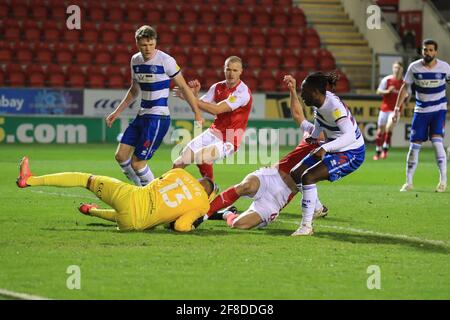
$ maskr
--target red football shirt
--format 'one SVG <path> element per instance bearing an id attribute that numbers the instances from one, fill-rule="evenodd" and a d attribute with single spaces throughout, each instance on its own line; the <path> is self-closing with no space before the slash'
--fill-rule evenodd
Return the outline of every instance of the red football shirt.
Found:
<path id="1" fill-rule="evenodd" d="M 235 86 L 231 88 L 227 88 L 226 81 L 222 81 L 212 85 L 206 94 L 200 98 L 202 101 L 210 103 L 218 103 L 225 101 L 232 110 L 218 115 L 210 127 L 212 131 L 221 137 L 224 142 L 231 142 L 234 146 L 234 150 L 236 151 L 241 143 L 245 133 L 252 104 L 252 95 L 250 90 L 242 80 Z"/>
<path id="2" fill-rule="evenodd" d="M 383 95 L 383 97 L 381 107 L 381 111 L 385 112 L 389 112 L 394 110 L 398 95 L 400 89 L 404 82 L 402 79 L 396 79 L 393 75 L 389 75 L 382 79 L 378 88 L 380 90 L 387 90 L 390 86 L 394 86 L 395 88 L 391 93 Z"/>
<path id="3" fill-rule="evenodd" d="M 279 161 L 277 165 L 279 170 L 283 171 L 284 173 L 289 174 L 292 168 L 295 166 L 312 151 L 320 146 L 318 143 L 310 144 L 306 143 L 303 139 L 298 146 L 292 151 L 285 156 Z"/>

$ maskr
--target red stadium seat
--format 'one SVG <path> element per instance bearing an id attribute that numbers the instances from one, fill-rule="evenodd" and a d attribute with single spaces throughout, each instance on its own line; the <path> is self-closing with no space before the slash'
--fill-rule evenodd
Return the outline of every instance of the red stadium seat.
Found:
<path id="1" fill-rule="evenodd" d="M 69 42 L 79 42 L 81 37 L 81 31 L 76 29 L 72 30 L 66 29 L 68 30 L 64 30 L 63 33 L 62 37 L 64 41 Z"/>
<path id="2" fill-rule="evenodd" d="M 141 9 L 137 8 L 131 8 L 127 13 L 127 17 L 129 22 L 139 23 L 143 21 L 144 17 L 144 13 Z"/>
<path id="3" fill-rule="evenodd" d="M 336 92 L 339 93 L 343 93 L 350 92 L 351 89 L 350 86 L 349 80 L 345 77 L 340 77 L 336 84 Z"/>
<path id="4" fill-rule="evenodd" d="M 166 32 L 162 34 L 163 35 L 158 34 L 158 43 L 161 45 L 172 45 L 177 42 L 175 42 L 175 34 L 172 32 Z"/>
<path id="5" fill-rule="evenodd" d="M 214 84 L 222 80 L 217 76 L 215 77 L 205 77 L 202 84 L 202 86 L 204 82 L 204 89 L 209 88 Z"/>
<path id="6" fill-rule="evenodd" d="M 268 40 L 267 39 L 260 29 L 254 30 L 256 29 L 252 29 L 252 30 L 250 33 L 250 45 L 254 47 L 265 47 Z"/>
<path id="7" fill-rule="evenodd" d="M 168 10 L 164 12 L 164 19 L 165 23 L 171 24 L 175 24 L 180 23 L 181 19 L 180 13 L 175 9 L 170 10 L 169 8 Z"/>
<path id="8" fill-rule="evenodd" d="M 3 62 L 10 62 L 12 59 L 12 51 L 10 49 L 6 48 L 2 49 L 0 49 L 0 61 Z"/>
<path id="9" fill-rule="evenodd" d="M 5 4 L 0 4 L 0 17 L 2 20 L 7 18 L 8 17 L 8 13 L 9 9 L 7 5 Z"/>
<path id="10" fill-rule="evenodd" d="M 245 26 L 251 25 L 253 23 L 253 19 L 252 15 L 248 12 L 244 11 L 237 13 L 237 21 L 236 21 L 238 25 Z"/>
<path id="11" fill-rule="evenodd" d="M 119 22 L 123 20 L 124 18 L 124 11 L 120 7 L 114 6 L 113 7 L 109 7 L 107 10 L 107 16 L 109 21 L 115 22 Z"/>
<path id="12" fill-rule="evenodd" d="M 97 7 L 93 7 L 95 8 L 90 8 L 87 10 L 86 11 L 89 15 L 89 20 L 97 22 L 100 22 L 104 20 L 106 15 L 104 10 L 102 9 L 104 8 Z"/>
<path id="13" fill-rule="evenodd" d="M 65 87 L 65 75 L 62 73 L 50 73 L 49 75 L 48 73 L 48 77 L 47 81 L 49 86 L 52 87 Z"/>
<path id="14" fill-rule="evenodd" d="M 20 50 L 16 52 L 14 59 L 21 62 L 26 63 L 32 62 L 33 58 L 33 56 L 32 51 L 28 50 Z"/>
<path id="15" fill-rule="evenodd" d="M 99 35 L 97 30 L 93 28 L 84 28 L 82 29 L 83 33 L 83 41 L 86 42 L 95 42 L 99 40 Z"/>
<path id="16" fill-rule="evenodd" d="M 110 53 L 108 52 L 102 51 L 95 53 L 95 63 L 100 64 L 111 64 L 112 62 L 112 58 Z"/>
<path id="17" fill-rule="evenodd" d="M 9 85 L 13 87 L 25 87 L 26 85 L 26 78 L 24 73 L 22 72 L 11 72 L 13 73 L 9 73 Z"/>
<path id="18" fill-rule="evenodd" d="M 333 57 L 325 56 L 320 58 L 319 59 L 319 69 L 323 71 L 330 71 L 335 69 L 336 67 L 335 61 Z"/>
<path id="19" fill-rule="evenodd" d="M 272 25 L 276 27 L 283 27 L 287 26 L 290 19 L 286 14 L 280 11 L 279 11 L 272 14 Z"/>
<path id="20" fill-rule="evenodd" d="M 289 23 L 290 21 L 290 26 L 297 27 L 301 28 L 306 27 L 307 24 L 305 14 L 304 16 L 303 12 L 294 12 L 296 13 L 291 13 L 290 16 Z"/>
<path id="21" fill-rule="evenodd" d="M 245 57 L 245 66 L 249 68 L 261 68 L 262 64 L 263 66 L 263 61 L 261 56 L 259 55 L 251 55 Z"/>
<path id="22" fill-rule="evenodd" d="M 113 55 L 114 57 L 114 63 L 119 65 L 126 64 L 130 63 L 131 57 L 131 55 L 127 53 L 123 52 L 118 52 Z"/>
<path id="23" fill-rule="evenodd" d="M 58 29 L 44 29 L 43 32 L 43 36 L 45 41 L 51 42 L 55 42 L 59 41 L 60 33 Z"/>
<path id="24" fill-rule="evenodd" d="M 213 37 L 215 41 L 215 45 L 218 46 L 228 46 L 230 42 L 230 38 L 229 34 L 225 33 L 213 33 Z"/>
<path id="25" fill-rule="evenodd" d="M 271 47 L 284 47 L 285 45 L 285 40 L 283 36 L 278 34 L 279 35 L 274 34 L 276 35 L 269 36 L 268 39 L 268 45 Z"/>
<path id="26" fill-rule="evenodd" d="M 298 35 L 288 35 L 290 36 L 286 36 L 286 46 L 292 48 L 301 48 L 303 43 L 302 42 L 302 37 Z"/>
<path id="27" fill-rule="evenodd" d="M 72 53 L 69 51 L 60 51 L 56 52 L 56 62 L 63 64 L 71 64 L 73 60 Z"/>
<path id="28" fill-rule="evenodd" d="M 243 78 L 243 82 L 247 85 L 252 92 L 256 91 L 258 86 L 258 82 L 257 78 L 250 76 L 245 75 Z"/>
<path id="29" fill-rule="evenodd" d="M 231 33 L 231 41 L 232 45 L 239 47 L 243 47 L 248 45 L 248 38 L 246 34 L 244 33 Z"/>
<path id="30" fill-rule="evenodd" d="M 262 5 L 263 8 L 259 8 L 255 10 L 253 17 L 254 23 L 258 26 L 262 27 L 266 27 L 270 25 L 271 21 L 271 17 L 267 10 L 263 9 L 265 7 L 263 6 Z"/>
<path id="31" fill-rule="evenodd" d="M 202 24 L 207 25 L 213 25 L 217 23 L 216 18 L 216 14 L 212 9 L 208 8 L 209 9 L 202 9 L 200 12 L 200 18 L 199 20 Z"/>
<path id="32" fill-rule="evenodd" d="M 19 41 L 20 39 L 21 32 L 19 28 L 17 27 L 7 27 L 4 34 L 4 39 L 8 41 Z"/>
<path id="33" fill-rule="evenodd" d="M 93 61 L 92 60 L 91 52 L 87 51 L 76 51 L 75 53 L 74 51 L 75 58 L 75 62 L 79 64 L 89 64 Z"/>
<path id="34" fill-rule="evenodd" d="M 39 42 L 41 38 L 41 33 L 39 29 L 35 28 L 27 28 L 25 31 L 25 38 L 27 41 L 34 42 Z"/>
<path id="35" fill-rule="evenodd" d="M 208 58 L 209 64 L 209 66 L 213 68 L 222 68 L 224 65 L 225 58 L 223 54 L 219 53 L 213 53 L 209 55 L 209 60 Z"/>
<path id="36" fill-rule="evenodd" d="M 67 78 L 67 82 L 70 87 L 75 88 L 81 88 L 85 87 L 85 76 L 82 74 L 71 74 L 69 73 Z"/>
<path id="37" fill-rule="evenodd" d="M 111 88 L 124 88 L 128 86 L 128 82 L 126 83 L 123 75 L 111 75 L 108 80 L 108 87 Z"/>
<path id="38" fill-rule="evenodd" d="M 43 73 L 31 73 L 29 76 L 29 85 L 32 87 L 45 87 L 45 77 Z"/>
<path id="39" fill-rule="evenodd" d="M 101 41 L 105 43 L 116 43 L 118 39 L 118 35 L 116 31 L 114 30 L 102 30 L 101 33 Z"/>
<path id="40" fill-rule="evenodd" d="M 56 5 L 52 5 L 49 10 L 50 10 L 51 15 L 52 19 L 57 20 L 55 21 L 61 20 L 59 21 L 67 19 L 66 7 L 64 5 L 58 4 Z"/>
<path id="41" fill-rule="evenodd" d="M 320 38 L 317 36 L 310 35 L 306 35 L 306 37 L 304 43 L 304 47 L 310 49 L 316 49 L 320 48 Z"/>
<path id="42" fill-rule="evenodd" d="M 109 65 L 107 66 L 106 67 L 105 72 L 108 76 L 111 75 L 119 75 L 123 76 L 123 67 L 114 65 Z"/>
<path id="43" fill-rule="evenodd" d="M 0 87 L 2 87 L 6 86 L 6 80 L 3 72 L 0 69 Z"/>
<path id="44" fill-rule="evenodd" d="M 81 65 L 76 64 L 72 64 L 72 65 L 67 66 L 67 69 L 65 73 L 66 74 L 70 75 L 71 74 L 81 74 L 85 75 L 86 73 L 85 71 L 86 69 L 87 68 Z"/>
<path id="45" fill-rule="evenodd" d="M 20 5 L 15 5 L 11 7 L 13 17 L 20 19 L 24 19 L 28 18 L 28 16 L 29 8 L 25 5 L 27 4 L 22 4 Z"/>
<path id="46" fill-rule="evenodd" d="M 193 25 L 198 23 L 198 15 L 196 11 L 191 9 L 181 10 L 182 14 L 182 21 L 186 24 Z"/>
<path id="47" fill-rule="evenodd" d="M 177 36 L 177 42 L 176 40 L 177 45 L 184 46 L 189 46 L 193 45 L 194 41 L 194 38 L 192 34 L 187 32 L 183 32 L 181 31 L 175 33 Z"/>
<path id="48" fill-rule="evenodd" d="M 302 68 L 305 70 L 317 70 L 318 68 L 317 64 L 316 57 L 312 54 L 303 53 L 301 57 Z"/>
<path id="49" fill-rule="evenodd" d="M 308 76 L 309 72 L 305 70 L 298 70 L 294 73 L 293 77 L 297 80 L 297 84 L 298 88 L 300 86 L 302 81 Z"/>
<path id="50" fill-rule="evenodd" d="M 272 77 L 273 78 L 259 78 L 258 81 L 258 90 L 265 92 L 276 92 L 277 90 L 277 84 L 276 80 Z"/>
<path id="51" fill-rule="evenodd" d="M 54 62 L 53 61 L 53 54 L 51 50 L 47 50 L 43 49 L 45 50 L 40 50 L 36 53 L 36 57 L 35 57 L 37 62 L 46 64 Z"/>
<path id="52" fill-rule="evenodd" d="M 300 67 L 300 63 L 299 59 L 296 55 L 292 54 L 288 55 L 286 54 L 282 56 L 283 58 L 283 60 L 282 65 L 284 69 L 295 69 Z"/>
<path id="53" fill-rule="evenodd" d="M 151 10 L 153 11 L 148 11 L 144 14 L 146 14 L 145 18 L 147 22 L 148 20 L 150 24 L 153 25 L 160 23 L 162 20 L 162 16 L 161 12 L 154 10 L 156 11 Z"/>
<path id="54" fill-rule="evenodd" d="M 272 55 L 265 55 L 264 58 L 264 67 L 266 68 L 270 68 L 275 69 L 279 67 L 281 63 L 280 59 L 278 56 Z"/>
<path id="55" fill-rule="evenodd" d="M 205 31 L 201 31 L 195 32 L 195 41 L 196 45 L 203 46 L 210 46 L 212 42 L 213 42 L 211 33 L 209 31 L 203 30 Z"/>
<path id="56" fill-rule="evenodd" d="M 224 25 L 232 25 L 234 22 L 234 14 L 230 12 L 224 11 L 226 12 L 219 12 L 218 15 L 218 23 Z"/>

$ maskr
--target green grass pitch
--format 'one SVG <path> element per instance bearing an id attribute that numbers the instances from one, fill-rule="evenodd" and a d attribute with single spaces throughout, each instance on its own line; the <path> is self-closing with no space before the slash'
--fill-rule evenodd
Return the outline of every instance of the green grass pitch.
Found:
<path id="1" fill-rule="evenodd" d="M 432 148 L 422 150 L 416 175 L 414 192 L 400 193 L 399 189 L 404 181 L 406 149 L 393 150 L 387 160 L 375 162 L 371 159 L 373 148 L 368 149 L 365 163 L 358 171 L 336 183 L 322 182 L 318 185 L 320 199 L 330 208 L 329 217 L 315 222 L 315 235 L 307 238 L 289 237 L 300 221 L 300 197 L 296 198 L 267 229 L 246 231 L 230 229 L 221 221 L 207 221 L 191 234 L 179 234 L 160 227 L 151 232 L 119 233 L 112 223 L 81 215 L 76 209 L 79 202 L 95 202 L 94 196 L 86 190 L 37 187 L 20 190 L 15 185 L 19 160 L 24 155 L 29 155 L 32 171 L 37 175 L 65 171 L 80 171 L 112 176 L 125 180 L 113 157 L 116 145 L 0 145 L 0 288 L 57 299 L 450 299 L 450 192 L 438 194 L 434 192 L 439 177 Z M 216 165 L 216 179 L 222 189 L 240 181 L 247 173 L 257 169 L 259 165 Z M 154 174 L 159 176 L 171 167 L 170 148 L 162 147 L 150 162 Z M 67 289 L 67 268 L 72 265 L 80 266 L 82 288 L 73 290 Z M 368 289 L 368 267 L 374 265 L 380 268 L 381 289 Z M 243 198 L 236 203 L 239 210 L 246 209 L 250 201 Z M 199 177 L 196 166 L 188 169 Z M 279 153 L 284 154 L 290 149 L 284 148 Z"/>

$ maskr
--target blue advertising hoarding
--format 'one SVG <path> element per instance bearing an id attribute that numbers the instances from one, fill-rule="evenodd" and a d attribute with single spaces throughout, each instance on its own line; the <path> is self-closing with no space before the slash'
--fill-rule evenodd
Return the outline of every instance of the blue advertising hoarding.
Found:
<path id="1" fill-rule="evenodd" d="M 0 114 L 28 114 L 51 115 L 83 115 L 83 90 L 73 89 L 32 88 L 28 89 L 14 88 L 0 88 Z"/>

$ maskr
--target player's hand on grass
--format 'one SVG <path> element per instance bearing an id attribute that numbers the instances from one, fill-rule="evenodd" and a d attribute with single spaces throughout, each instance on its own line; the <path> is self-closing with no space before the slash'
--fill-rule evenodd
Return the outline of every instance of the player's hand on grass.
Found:
<path id="1" fill-rule="evenodd" d="M 118 118 L 118 114 L 114 112 L 112 112 L 112 113 L 108 115 L 105 119 L 106 123 L 109 128 L 111 128 L 112 125 L 114 121 Z"/>
<path id="2" fill-rule="evenodd" d="M 285 75 L 283 81 L 287 86 L 290 91 L 296 91 L 296 82 L 295 78 L 291 75 Z"/>

